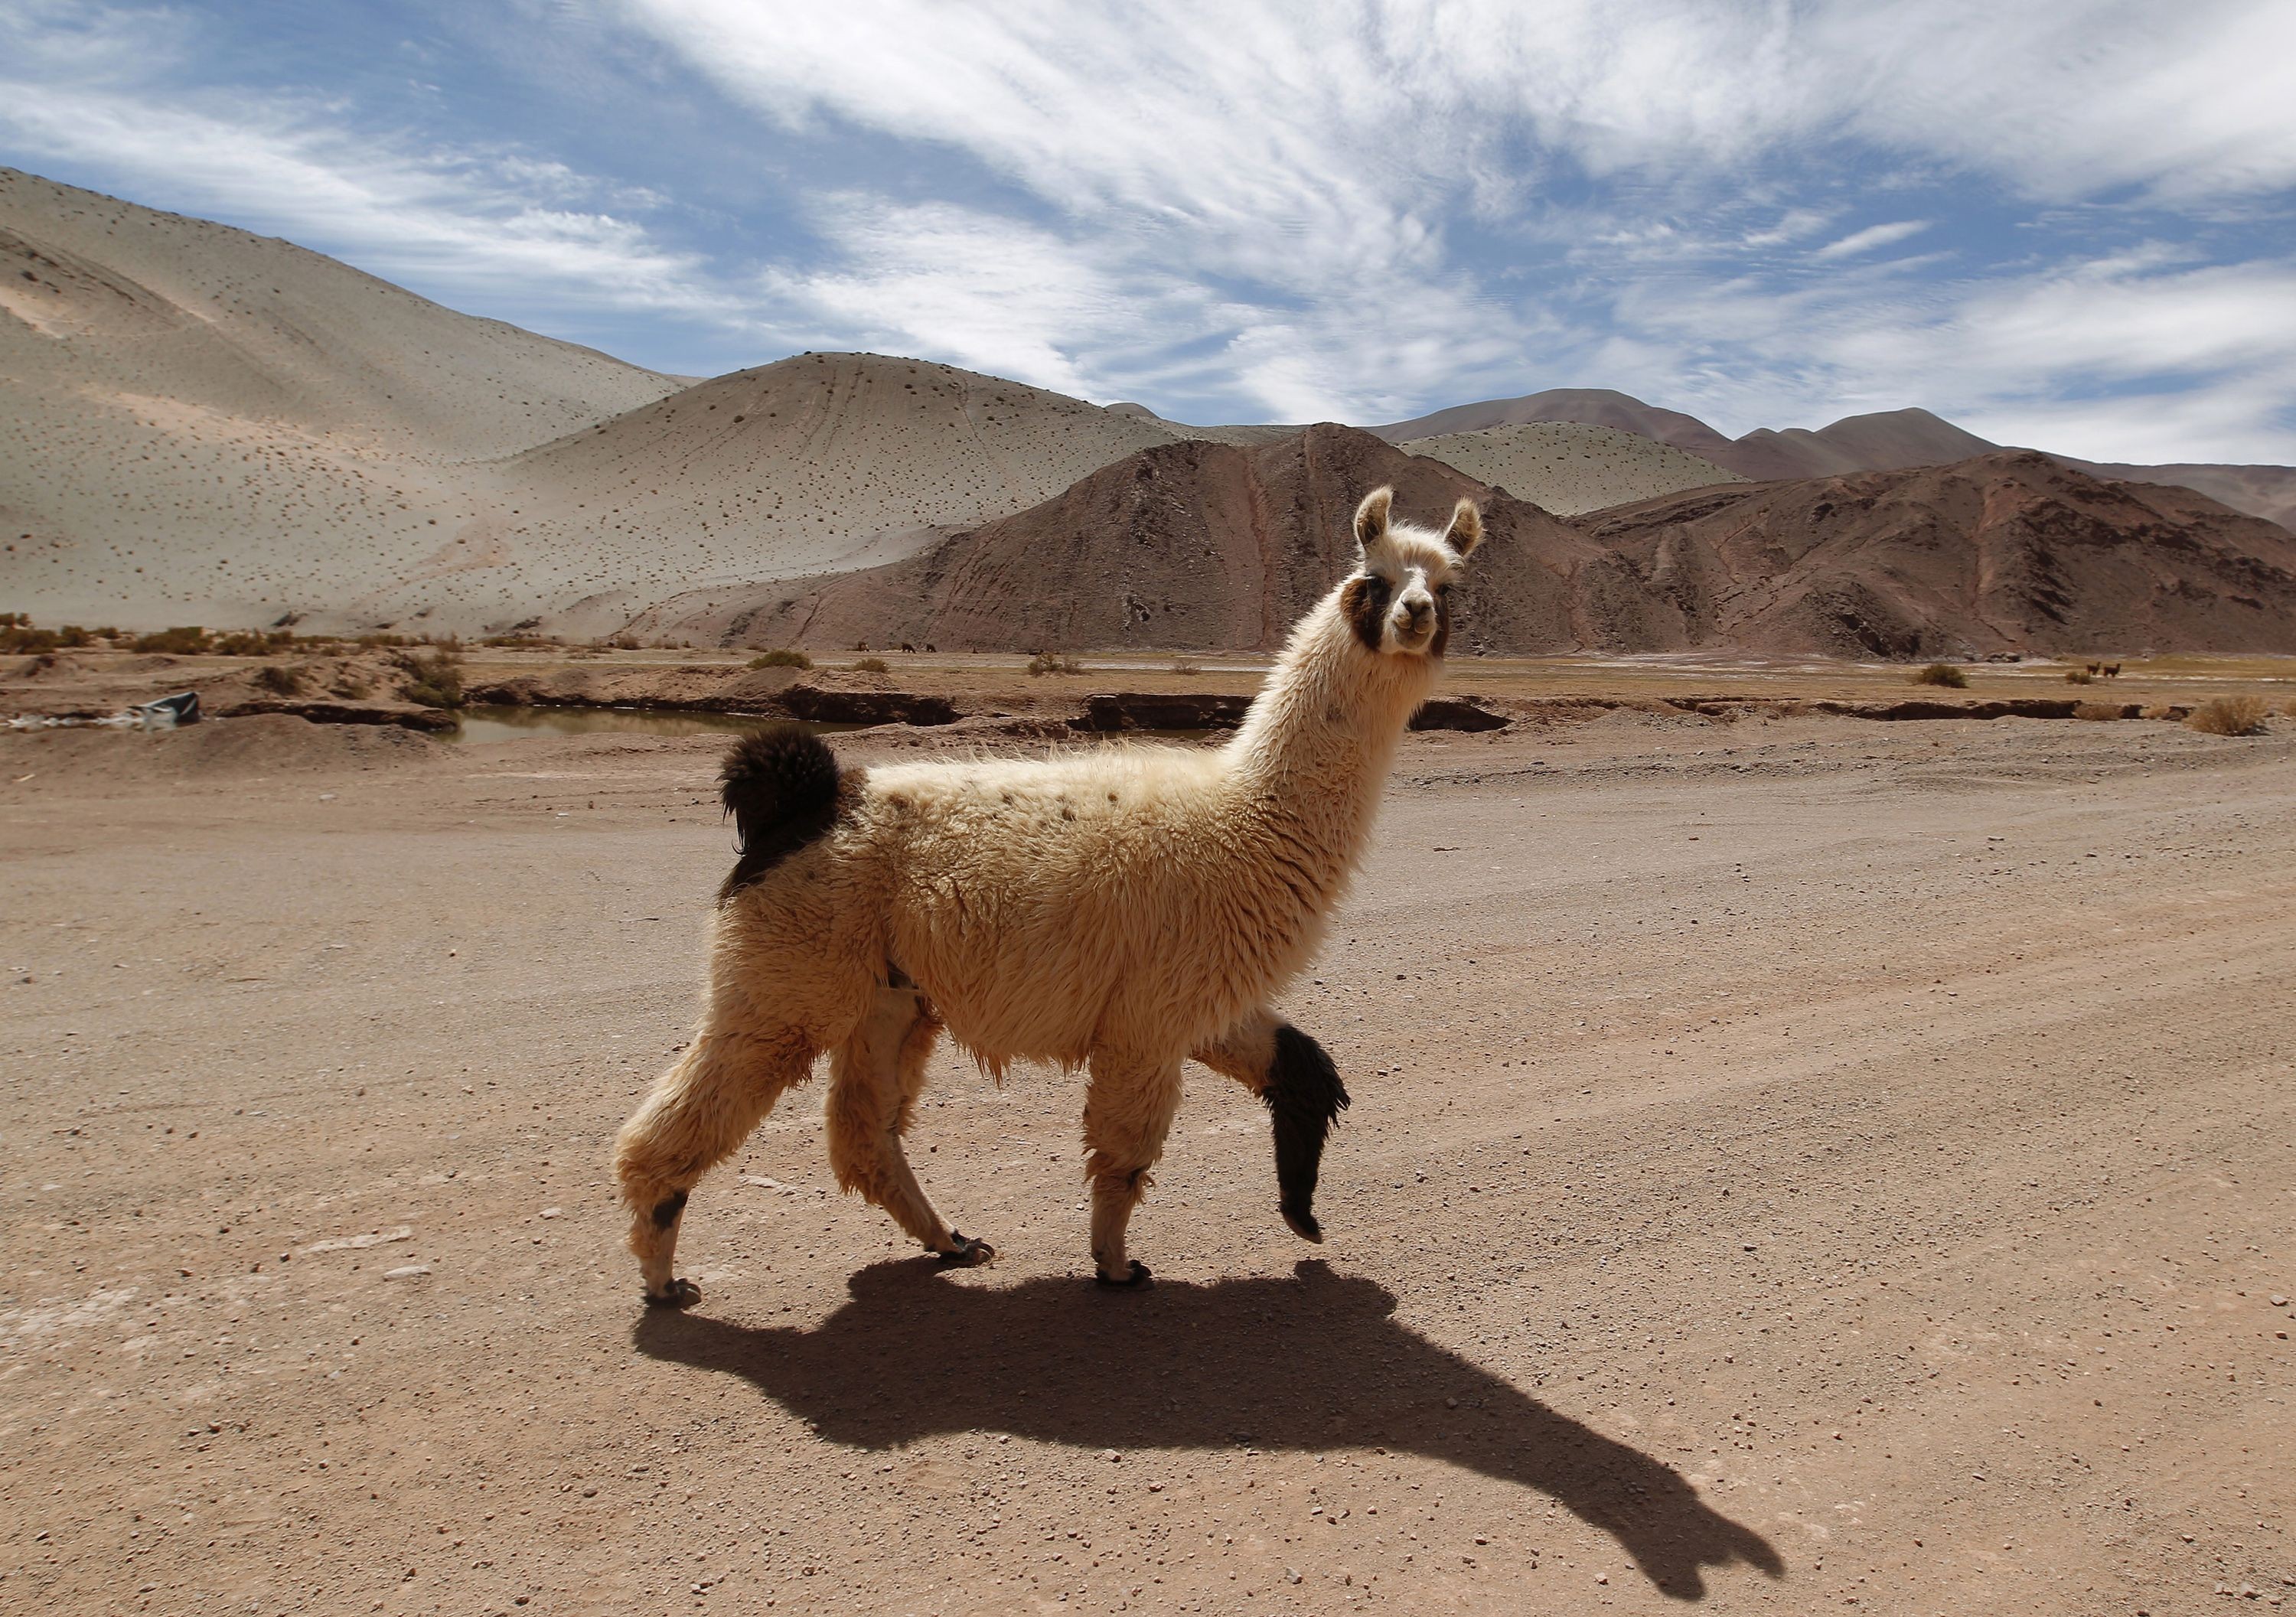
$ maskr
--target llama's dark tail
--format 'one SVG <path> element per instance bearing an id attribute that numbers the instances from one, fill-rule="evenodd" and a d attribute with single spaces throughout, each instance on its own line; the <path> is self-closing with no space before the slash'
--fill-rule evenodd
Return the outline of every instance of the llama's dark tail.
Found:
<path id="1" fill-rule="evenodd" d="M 828 832 L 851 791 L 829 745 L 800 725 L 784 722 L 767 726 L 742 737 L 729 749 L 721 769 L 723 803 L 737 827 L 740 857 L 720 888 L 720 906 L 763 877 L 775 866 Z"/>

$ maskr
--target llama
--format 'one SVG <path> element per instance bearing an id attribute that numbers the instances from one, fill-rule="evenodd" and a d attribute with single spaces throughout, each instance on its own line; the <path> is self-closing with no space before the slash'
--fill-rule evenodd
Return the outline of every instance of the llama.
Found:
<path id="1" fill-rule="evenodd" d="M 1449 589 L 1483 535 L 1478 507 L 1461 499 L 1443 532 L 1390 520 L 1391 489 L 1365 497 L 1354 515 L 1357 567 L 1301 619 L 1233 740 L 1216 753 L 1153 746 L 1045 759 L 910 763 L 840 770 L 826 743 L 792 726 L 758 732 L 730 750 L 723 785 L 742 850 L 720 891 L 704 1013 L 693 1040 L 620 1130 L 615 1164 L 649 1304 L 688 1307 L 701 1293 L 672 1264 L 689 1192 L 828 1051 L 827 1145 L 833 1174 L 947 1263 L 983 1263 L 994 1249 L 954 1230 L 916 1183 L 902 1146 L 932 1046 L 944 1030 L 994 1077 L 1022 1059 L 1087 1070 L 1083 1120 L 1095 1276 L 1104 1285 L 1141 1285 L 1150 1270 L 1128 1253 L 1128 1227 L 1175 1116 L 1189 1057 L 1251 1088 L 1272 1112 L 1282 1216 L 1303 1239 L 1322 1239 L 1311 1204 L 1324 1140 L 1347 1094 L 1329 1057 L 1268 1005 L 1308 959 L 1366 843 L 1391 756 L 1410 715 L 1432 688 L 1450 633 Z"/>

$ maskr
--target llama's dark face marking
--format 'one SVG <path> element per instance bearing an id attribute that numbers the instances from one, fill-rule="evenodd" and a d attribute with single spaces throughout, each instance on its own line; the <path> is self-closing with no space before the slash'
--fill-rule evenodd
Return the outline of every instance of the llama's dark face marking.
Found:
<path id="1" fill-rule="evenodd" d="M 1393 594 L 1391 584 L 1383 577 L 1365 572 L 1349 579 L 1342 593 L 1342 608 L 1356 636 L 1368 651 L 1381 651 L 1385 632 L 1385 621 Z"/>
<path id="2" fill-rule="evenodd" d="M 1356 513 L 1355 530 L 1359 547 L 1358 573 L 1343 587 L 1341 604 L 1355 636 L 1369 652 L 1440 659 L 1447 649 L 1451 626 L 1449 594 L 1468 554 L 1480 542 L 1480 516 L 1471 502 L 1461 500 L 1446 531 L 1439 535 L 1414 525 L 1390 521 L 1390 491 L 1382 488 L 1367 497 Z"/>

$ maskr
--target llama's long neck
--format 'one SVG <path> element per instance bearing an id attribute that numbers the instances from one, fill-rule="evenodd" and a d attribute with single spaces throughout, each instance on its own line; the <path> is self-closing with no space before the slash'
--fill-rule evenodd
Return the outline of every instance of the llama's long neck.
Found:
<path id="1" fill-rule="evenodd" d="M 1432 686 L 1435 666 L 1424 658 L 1370 653 L 1356 640 L 1335 590 L 1301 620 L 1226 753 L 1232 801 L 1292 849 L 1325 897 L 1335 896 L 1364 850 L 1398 743 L 1411 714 Z"/>

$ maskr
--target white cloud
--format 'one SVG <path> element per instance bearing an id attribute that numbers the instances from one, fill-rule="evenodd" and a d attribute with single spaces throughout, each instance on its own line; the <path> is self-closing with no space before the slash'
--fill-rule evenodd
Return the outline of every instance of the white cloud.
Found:
<path id="1" fill-rule="evenodd" d="M 1906 220 L 1876 225 L 1858 231 L 1816 249 L 1811 256 L 1818 259 L 1835 259 L 1861 254 L 1906 240 L 1930 228 L 1930 220 Z"/>

